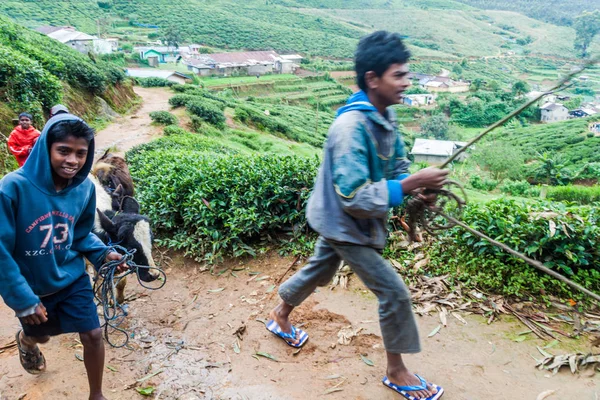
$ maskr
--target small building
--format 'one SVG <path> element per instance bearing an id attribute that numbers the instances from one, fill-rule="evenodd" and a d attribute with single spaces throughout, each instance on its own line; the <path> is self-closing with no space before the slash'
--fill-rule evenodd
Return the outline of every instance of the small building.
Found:
<path id="1" fill-rule="evenodd" d="M 416 138 L 410 154 L 413 155 L 415 163 L 421 162 L 425 162 L 431 165 L 440 165 L 461 148 L 468 144 L 464 142 L 447 141 L 437 140 Z M 457 161 L 462 161 L 468 156 L 464 153 L 458 157 Z"/>
<path id="2" fill-rule="evenodd" d="M 559 97 L 553 94 L 549 94 L 543 96 L 540 101 L 543 101 L 543 104 L 556 102 L 558 98 Z M 528 100 L 532 100 L 537 97 L 538 97 L 546 92 L 538 91 L 532 91 L 524 95 Z"/>
<path id="3" fill-rule="evenodd" d="M 548 123 L 567 120 L 569 116 L 569 112 L 567 108 L 563 104 L 559 103 L 548 102 L 541 107 L 541 116 L 540 121 L 543 122 Z"/>
<path id="4" fill-rule="evenodd" d="M 192 81 L 192 77 L 181 73 L 176 71 L 168 70 L 164 70 L 141 68 L 127 68 L 126 71 L 126 75 L 131 77 L 138 78 L 160 78 L 168 80 L 172 82 L 180 84 L 191 83 Z"/>
<path id="5" fill-rule="evenodd" d="M 594 115 L 598 113 L 596 110 L 589 108 L 579 108 L 568 113 L 570 119 L 577 118 L 583 118 L 588 117 Z"/>
<path id="6" fill-rule="evenodd" d="M 112 51 L 114 52 L 118 51 L 119 46 L 119 42 L 118 38 L 105 38 L 107 39 L 103 39 L 109 43 L 110 43 Z"/>
<path id="7" fill-rule="evenodd" d="M 84 54 L 91 52 L 98 54 L 109 54 L 113 52 L 113 44 L 108 41 L 76 30 L 74 27 L 68 26 L 55 27 L 51 26 L 44 26 L 37 28 L 37 31 L 46 35 Z"/>
<path id="8" fill-rule="evenodd" d="M 600 135 L 600 122 L 594 122 L 590 124 L 589 128 L 590 132 L 595 133 L 597 136 Z"/>
<path id="9" fill-rule="evenodd" d="M 297 54 L 293 54 L 289 55 L 280 55 L 280 57 L 281 59 L 290 61 L 295 64 L 300 65 L 302 61 L 303 57 Z"/>
<path id="10" fill-rule="evenodd" d="M 432 94 L 411 94 L 407 95 L 402 95 L 402 104 L 414 107 L 421 107 L 430 105 L 435 103 L 435 96 Z"/>
<path id="11" fill-rule="evenodd" d="M 470 83 L 466 82 L 459 81 L 455 81 L 447 77 L 436 76 L 432 78 L 428 77 L 419 80 L 419 84 L 422 88 L 431 92 L 446 92 L 453 93 L 468 92 L 470 89 Z"/>
<path id="12" fill-rule="evenodd" d="M 141 60 L 147 60 L 149 64 L 175 62 L 182 57 L 180 54 L 181 50 L 172 46 L 155 46 L 149 47 L 143 46 L 145 47 L 135 47 L 134 50 L 138 53 Z M 153 58 L 153 60 L 149 60 L 149 58 Z"/>
<path id="13" fill-rule="evenodd" d="M 296 55 L 281 56 L 273 51 L 251 51 L 249 52 L 215 53 L 211 54 L 200 54 L 196 57 L 187 58 L 183 63 L 187 66 L 188 70 L 202 76 L 215 75 L 225 76 L 238 75 L 262 75 L 272 73 L 293 73 L 299 66 L 295 61 L 302 60 L 302 56 Z"/>

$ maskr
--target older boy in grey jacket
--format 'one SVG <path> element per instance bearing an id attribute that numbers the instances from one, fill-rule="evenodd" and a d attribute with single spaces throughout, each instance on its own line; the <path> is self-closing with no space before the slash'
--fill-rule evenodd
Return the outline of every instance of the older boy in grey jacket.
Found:
<path id="1" fill-rule="evenodd" d="M 387 221 L 390 209 L 402 203 L 404 196 L 422 188 L 438 189 L 445 183 L 447 172 L 439 169 L 425 169 L 413 175 L 408 174 L 409 163 L 398 130 L 394 111 L 387 107 L 400 103 L 402 93 L 411 85 L 408 75 L 409 53 L 398 34 L 380 31 L 363 38 L 357 48 L 355 59 L 358 86 L 362 90 L 350 97 L 347 105 L 340 109 L 337 117 L 330 129 L 322 163 L 313 192 L 308 202 L 307 219 L 312 228 L 320 234 L 313 256 L 306 265 L 280 287 L 279 292 L 282 301 L 271 313 L 267 329 L 294 347 L 302 347 L 308 338 L 307 333 L 291 325 L 288 315 L 319 286 L 326 286 L 336 273 L 341 260 L 347 263 L 379 300 L 380 324 L 388 361 L 387 372 L 382 383 L 408 399 L 438 399 L 443 393 L 443 389 L 410 372 L 403 363 L 402 354 L 420 352 L 420 346 L 417 327 L 411 306 L 410 293 L 402 280 L 381 254 L 387 239 Z"/>

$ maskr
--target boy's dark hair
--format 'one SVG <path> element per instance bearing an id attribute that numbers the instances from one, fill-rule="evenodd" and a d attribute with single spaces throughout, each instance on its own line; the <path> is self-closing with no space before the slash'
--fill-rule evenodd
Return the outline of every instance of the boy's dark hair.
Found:
<path id="1" fill-rule="evenodd" d="M 368 90 L 365 80 L 365 74 L 370 71 L 374 71 L 377 76 L 381 77 L 392 64 L 402 64 L 407 63 L 410 57 L 410 52 L 406 47 L 398 33 L 392 33 L 385 31 L 378 31 L 361 38 L 355 53 L 355 69 L 357 76 L 357 83 L 360 89 L 364 91 Z"/>
<path id="2" fill-rule="evenodd" d="M 47 140 L 48 148 L 51 148 L 52 144 L 63 140 L 70 136 L 77 138 L 84 138 L 88 144 L 94 139 L 94 130 L 81 120 L 66 120 L 55 123 L 49 130 Z"/>

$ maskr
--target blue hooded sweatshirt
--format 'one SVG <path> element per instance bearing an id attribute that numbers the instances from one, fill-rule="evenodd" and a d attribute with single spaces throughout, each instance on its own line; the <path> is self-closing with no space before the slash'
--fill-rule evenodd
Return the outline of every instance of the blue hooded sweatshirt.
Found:
<path id="1" fill-rule="evenodd" d="M 86 273 L 84 256 L 97 267 L 101 265 L 108 249 L 91 231 L 94 223 L 96 203 L 94 184 L 87 178 L 93 164 L 94 140 L 90 142 L 86 162 L 67 187 L 59 192 L 56 191 L 53 179 L 47 138 L 49 129 L 60 121 L 81 119 L 70 114 L 59 114 L 48 121 L 24 166 L 18 170 L 7 174 L 0 182 L 0 295 L 6 304 L 19 315 L 43 301 L 43 297 L 57 292 L 65 288 Z"/>

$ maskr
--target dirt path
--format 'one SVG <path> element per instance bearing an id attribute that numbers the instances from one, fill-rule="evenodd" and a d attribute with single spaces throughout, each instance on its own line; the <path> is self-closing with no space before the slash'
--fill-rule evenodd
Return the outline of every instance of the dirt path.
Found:
<path id="1" fill-rule="evenodd" d="M 168 101 L 172 94 L 170 90 L 163 88 L 145 88 L 135 85 L 134 90 L 143 100 L 142 106 L 133 114 L 120 117 L 106 128 L 98 132 L 96 136 L 96 155 L 99 156 L 108 148 L 115 146 L 118 148 L 118 153 L 122 154 L 134 146 L 140 144 L 148 142 L 162 133 L 162 127 L 152 125 L 149 113 L 155 111 L 168 111 L 170 108 Z"/>
<path id="2" fill-rule="evenodd" d="M 273 255 L 254 260 L 230 262 L 220 266 L 231 270 L 219 276 L 212 275 L 197 264 L 180 256 L 169 260 L 167 287 L 151 293 L 130 281 L 127 292 L 132 298 L 127 324 L 131 333 L 131 349 L 107 349 L 105 380 L 105 395 L 112 400 L 143 398 L 132 387 L 155 387 L 155 398 L 188 400 L 195 399 L 318 399 L 397 400 L 401 398 L 381 385 L 380 380 L 385 371 L 385 356 L 377 320 L 377 302 L 353 276 L 349 290 L 320 288 L 295 314 L 295 323 L 300 324 L 311 335 L 306 347 L 295 356 L 292 349 L 266 331 L 257 318 L 266 318 L 277 297 L 269 292 L 275 280 L 291 265 L 291 259 Z M 421 354 L 407 357 L 407 363 L 418 372 L 446 388 L 446 400 L 505 399 L 535 399 L 539 393 L 552 389 L 559 390 L 547 399 L 595 399 L 600 393 L 600 380 L 588 371 L 575 376 L 565 370 L 556 375 L 535 369 L 533 357 L 540 358 L 535 345 L 543 346 L 544 342 L 531 338 L 517 344 L 508 337 L 525 329 L 510 319 L 487 325 L 480 317 L 466 316 L 468 326 L 451 318 L 439 334 L 431 338 L 426 335 L 440 323 L 434 316 L 418 318 L 424 350 Z M 83 363 L 74 356 L 82 350 L 74 335 L 65 335 L 54 339 L 43 347 L 48 363 L 48 372 L 39 376 L 28 375 L 21 368 L 14 347 L 0 354 L 0 400 L 15 400 L 25 393 L 26 400 L 85 399 L 87 385 Z M 3 303 L 0 307 L 0 346 L 11 341 L 19 325 L 12 312 Z M 363 329 L 349 346 L 336 345 L 338 330 L 349 325 Z M 241 350 L 234 349 L 235 331 L 242 326 L 247 326 L 238 342 Z M 253 358 L 255 352 L 264 352 L 276 357 L 279 363 L 263 357 Z M 360 359 L 360 353 L 373 361 L 375 366 L 368 366 Z M 158 371 L 163 371 L 139 384 L 135 381 Z M 324 395 L 331 387 L 342 390 Z M 555 347 L 549 350 L 559 355 L 562 351 Z"/>

